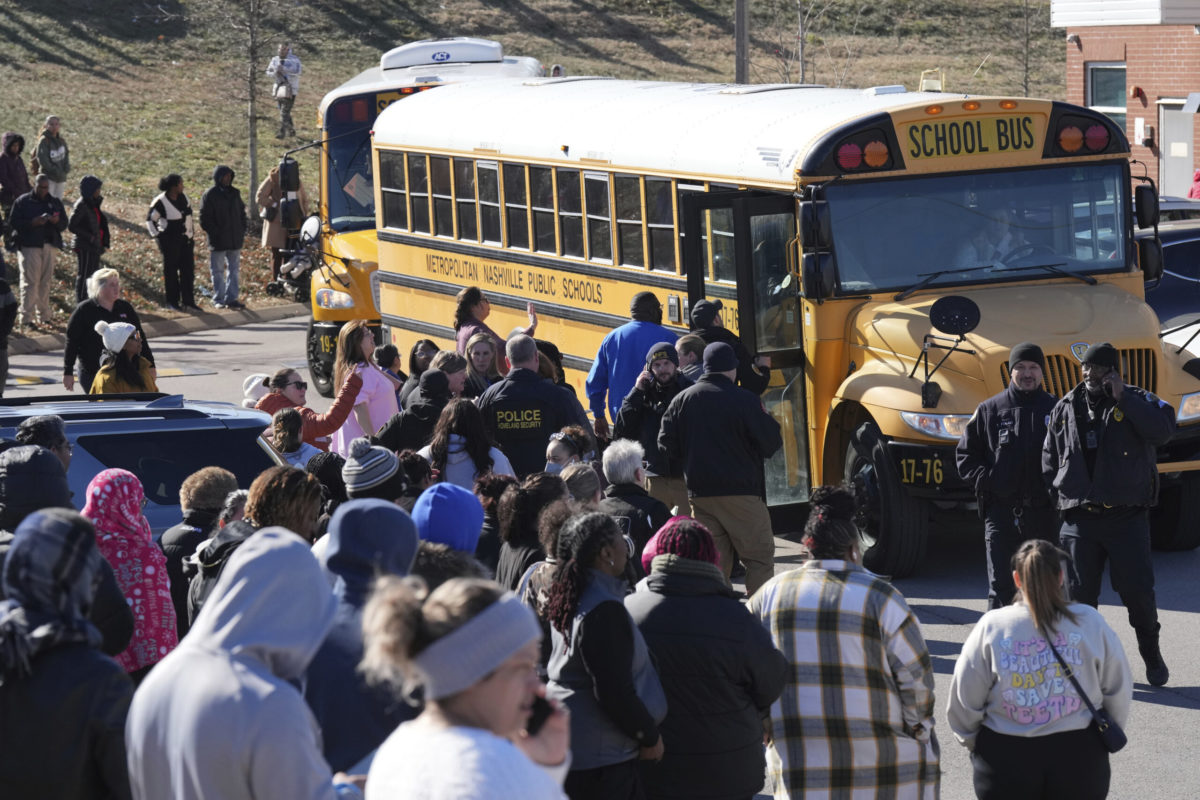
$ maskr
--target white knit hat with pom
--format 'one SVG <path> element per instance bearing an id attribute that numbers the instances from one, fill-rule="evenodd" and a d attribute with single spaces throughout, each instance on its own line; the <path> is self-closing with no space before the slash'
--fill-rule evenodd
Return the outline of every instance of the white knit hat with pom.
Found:
<path id="1" fill-rule="evenodd" d="M 136 331 L 135 325 L 125 322 L 118 322 L 110 323 L 100 320 L 95 324 L 94 329 L 102 338 L 105 349 L 116 354 L 122 349 L 128 340 Z"/>

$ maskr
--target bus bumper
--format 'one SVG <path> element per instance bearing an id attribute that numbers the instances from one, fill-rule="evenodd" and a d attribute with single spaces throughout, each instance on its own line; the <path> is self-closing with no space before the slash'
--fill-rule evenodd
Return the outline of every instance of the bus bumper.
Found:
<path id="1" fill-rule="evenodd" d="M 951 444 L 942 445 L 918 444 L 905 442 L 887 441 L 887 451 L 903 488 L 915 497 L 950 502 L 970 502 L 975 500 L 973 488 L 960 478 L 956 466 L 955 446 Z"/>

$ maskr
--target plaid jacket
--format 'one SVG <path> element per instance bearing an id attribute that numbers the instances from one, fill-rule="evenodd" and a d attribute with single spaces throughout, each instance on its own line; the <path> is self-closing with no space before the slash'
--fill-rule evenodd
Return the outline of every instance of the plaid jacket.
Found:
<path id="1" fill-rule="evenodd" d="M 770 708 L 774 742 L 767 751 L 777 799 L 838 800 L 845 798 L 935 798 L 939 796 L 939 747 L 933 732 L 934 678 L 930 656 L 916 618 L 897 589 L 849 562 L 817 559 L 773 578 L 750 599 L 749 608 L 769 630 L 775 643 L 788 659 L 790 671 L 782 696 Z"/>

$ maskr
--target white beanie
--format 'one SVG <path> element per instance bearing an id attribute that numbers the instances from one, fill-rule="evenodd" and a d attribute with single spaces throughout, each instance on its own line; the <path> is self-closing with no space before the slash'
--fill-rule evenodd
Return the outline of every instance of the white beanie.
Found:
<path id="1" fill-rule="evenodd" d="M 94 329 L 102 338 L 105 349 L 116 354 L 122 349 L 128 340 L 136 331 L 135 325 L 125 322 L 115 322 L 110 324 L 102 320 L 95 324 Z"/>
<path id="2" fill-rule="evenodd" d="M 243 381 L 243 388 L 244 398 L 242 403 L 245 408 L 255 408 L 259 400 L 270 391 L 266 384 L 270 377 L 269 375 L 256 373 L 249 376 Z"/>

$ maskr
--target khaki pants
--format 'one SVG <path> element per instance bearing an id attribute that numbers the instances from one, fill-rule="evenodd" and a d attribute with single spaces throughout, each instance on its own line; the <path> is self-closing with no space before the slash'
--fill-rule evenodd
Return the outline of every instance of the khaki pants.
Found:
<path id="1" fill-rule="evenodd" d="M 675 478 L 660 476 L 647 476 L 647 491 L 653 497 L 664 503 L 673 514 L 684 515 L 691 515 L 691 508 L 686 486 L 683 478 Z"/>
<path id="2" fill-rule="evenodd" d="M 708 528 L 712 534 L 721 560 L 720 566 L 727 580 L 731 574 L 735 550 L 746 567 L 746 595 L 751 595 L 774 575 L 774 560 L 775 544 L 768 509 L 760 497 L 747 495 L 711 497 L 693 497 L 691 501 L 694 517 Z"/>
<path id="3" fill-rule="evenodd" d="M 19 261 L 20 277 L 19 286 L 20 308 L 20 323 L 28 324 L 37 318 L 44 323 L 48 323 L 53 319 L 49 301 L 55 256 L 55 247 L 49 244 L 45 244 L 40 247 L 22 247 L 19 251 Z"/>

